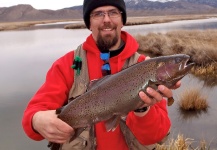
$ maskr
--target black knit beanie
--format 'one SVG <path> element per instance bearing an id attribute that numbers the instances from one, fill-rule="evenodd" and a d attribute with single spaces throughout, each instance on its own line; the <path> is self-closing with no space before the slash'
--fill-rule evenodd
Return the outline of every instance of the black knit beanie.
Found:
<path id="1" fill-rule="evenodd" d="M 83 17 L 85 24 L 88 29 L 90 28 L 90 15 L 91 11 L 98 7 L 105 6 L 109 5 L 117 7 L 121 12 L 122 10 L 122 20 L 124 25 L 126 22 L 126 8 L 124 0 L 84 0 L 83 5 Z"/>

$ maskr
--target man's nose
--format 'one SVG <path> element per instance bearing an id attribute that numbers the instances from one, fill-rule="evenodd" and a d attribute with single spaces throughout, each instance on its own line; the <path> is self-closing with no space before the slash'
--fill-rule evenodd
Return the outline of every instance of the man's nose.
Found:
<path id="1" fill-rule="evenodd" d="M 110 18 L 108 13 L 105 13 L 104 16 L 103 21 L 106 22 L 110 22 L 111 20 L 111 18 Z"/>

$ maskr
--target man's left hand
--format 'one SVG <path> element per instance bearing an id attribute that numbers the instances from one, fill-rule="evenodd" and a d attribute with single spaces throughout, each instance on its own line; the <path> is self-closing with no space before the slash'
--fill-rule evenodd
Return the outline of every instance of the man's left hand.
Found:
<path id="1" fill-rule="evenodd" d="M 181 81 L 178 81 L 175 85 L 175 86 L 170 89 L 165 86 L 163 85 L 159 85 L 158 88 L 159 92 L 149 87 L 148 87 L 146 91 L 151 97 L 147 96 L 143 91 L 140 91 L 139 94 L 140 98 L 144 101 L 145 104 L 140 108 L 144 107 L 148 107 L 153 105 L 161 101 L 163 98 L 164 97 L 170 98 L 173 97 L 172 91 L 171 89 L 176 89 L 180 87 L 181 85 Z M 136 113 L 135 111 L 135 115 L 143 117 L 141 116 L 144 116 L 149 110 L 148 108 L 148 110 L 142 113 Z"/>

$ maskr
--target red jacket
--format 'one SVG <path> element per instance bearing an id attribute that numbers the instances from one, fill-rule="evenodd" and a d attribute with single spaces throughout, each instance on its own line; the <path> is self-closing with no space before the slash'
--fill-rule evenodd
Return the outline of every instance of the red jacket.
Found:
<path id="1" fill-rule="evenodd" d="M 63 106 L 65 102 L 67 102 L 68 95 L 73 83 L 74 70 L 71 68 L 73 61 L 74 56 L 74 52 L 72 51 L 55 61 L 54 63 L 47 73 L 46 80 L 39 90 L 35 94 L 30 101 L 24 113 L 22 123 L 24 130 L 28 136 L 34 140 L 40 140 L 44 139 L 41 135 L 35 132 L 32 128 L 31 122 L 34 114 L 39 111 L 48 110 L 54 110 Z M 133 112 L 129 112 L 127 119 L 127 124 L 131 130 L 137 138 L 141 143 L 147 145 L 155 143 L 161 140 L 167 133 L 171 125 L 168 116 L 166 105 L 166 101 L 162 100 L 161 102 L 156 104 L 152 106 L 147 114 L 143 117 L 139 117 L 135 116 Z M 122 134 L 119 127 L 113 132 L 106 132 L 104 122 L 96 123 L 97 150 L 102 150 L 109 149 L 118 150 L 123 150 L 128 149 Z M 103 62 L 100 58 L 100 53 L 91 34 L 83 44 L 83 49 L 87 51 L 87 58 L 89 74 L 90 80 L 97 79 L 102 77 L 101 68 Z M 113 57 L 109 60 L 112 74 L 119 72 L 122 68 L 125 62 L 125 60 L 135 53 L 138 49 L 138 45 L 136 41 L 132 36 L 127 33 L 122 31 L 121 35 L 126 44 L 124 50 L 118 55 Z M 138 61 L 143 61 L 146 57 L 142 55 Z"/>

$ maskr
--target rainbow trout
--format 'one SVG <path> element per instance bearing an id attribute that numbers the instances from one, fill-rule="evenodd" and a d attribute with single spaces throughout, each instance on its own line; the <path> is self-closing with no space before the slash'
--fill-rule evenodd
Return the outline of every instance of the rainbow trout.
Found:
<path id="1" fill-rule="evenodd" d="M 75 134 L 78 129 L 84 130 L 84 128 L 91 126 L 98 122 L 105 121 L 106 128 L 107 132 L 115 130 L 116 127 L 121 116 L 126 116 L 129 112 L 141 107 L 144 103 L 140 98 L 138 94 L 141 90 L 145 92 L 147 87 L 151 87 L 156 89 L 157 86 L 161 84 L 166 86 L 170 88 L 178 81 L 184 77 L 189 71 L 192 67 L 194 63 L 188 63 L 190 58 L 188 55 L 180 54 L 175 55 L 156 57 L 136 64 L 115 74 L 106 76 L 101 79 L 94 81 L 89 88 L 87 92 L 76 98 L 64 107 L 63 107 L 58 115 L 58 119 L 59 118 L 68 124 L 75 129 Z M 77 136 L 81 131 L 75 135 Z"/>

